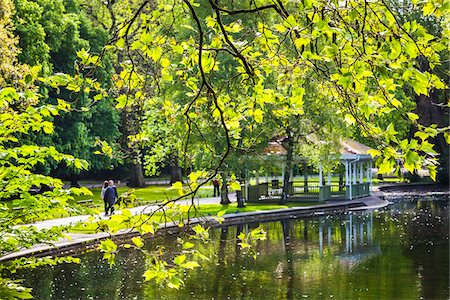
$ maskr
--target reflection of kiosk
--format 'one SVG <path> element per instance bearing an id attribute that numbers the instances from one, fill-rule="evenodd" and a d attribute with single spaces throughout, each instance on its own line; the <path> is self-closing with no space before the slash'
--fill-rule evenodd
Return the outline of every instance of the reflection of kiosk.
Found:
<path id="1" fill-rule="evenodd" d="M 339 159 L 340 163 L 343 167 L 343 174 L 332 174 L 330 171 L 325 177 L 322 170 L 322 165 L 319 165 L 318 177 L 312 184 L 310 176 L 308 165 L 309 159 L 305 157 L 301 157 L 297 156 L 293 158 L 293 167 L 290 171 L 291 182 L 289 184 L 289 201 L 323 201 L 333 199 L 343 199 L 350 200 L 371 195 L 372 179 L 372 158 L 367 152 L 371 148 L 352 140 L 346 140 L 341 143 L 341 153 Z M 243 197 L 249 202 L 278 201 L 281 197 L 282 189 L 281 184 L 284 180 L 285 168 L 287 151 L 282 145 L 281 141 L 269 142 L 269 145 L 265 148 L 263 158 L 258 160 L 254 158 L 247 161 L 246 166 L 247 179 L 251 173 L 255 183 L 251 185 L 250 180 L 246 180 Z M 340 176 L 339 182 L 332 182 L 333 175 Z M 265 171 L 265 178 L 259 176 L 262 169 Z M 269 176 L 270 172 L 281 175 Z M 294 177 L 294 169 L 299 172 Z M 249 172 L 252 169 L 256 170 Z"/>
<path id="2" fill-rule="evenodd" d="M 372 227 L 373 229 L 373 214 L 371 210 L 367 215 L 362 215 L 356 216 L 352 214 L 348 214 L 348 218 L 345 222 L 345 249 L 342 253 L 338 255 L 340 263 L 346 265 L 353 266 L 368 258 L 381 254 L 381 250 L 379 246 L 373 244 Z M 322 226 L 320 226 L 319 231 L 320 251 L 322 254 L 323 237 Z M 328 243 L 330 243 L 331 235 L 331 227 L 328 225 Z"/>

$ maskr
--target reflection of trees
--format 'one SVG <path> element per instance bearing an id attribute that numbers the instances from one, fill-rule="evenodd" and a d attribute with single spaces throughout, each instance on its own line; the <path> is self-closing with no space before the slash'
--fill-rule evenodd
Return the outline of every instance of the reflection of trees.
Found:
<path id="1" fill-rule="evenodd" d="M 101 260 L 101 254 L 97 253 L 90 253 L 84 254 L 81 264 L 63 264 L 51 267 L 28 270 L 26 278 L 25 285 L 34 287 L 34 295 L 35 299 L 44 299 L 48 300 L 53 299 L 83 299 L 98 298 L 101 294 L 101 299 L 129 299 L 135 297 L 138 299 L 142 299 L 142 287 L 141 283 L 144 270 L 144 266 L 138 263 L 142 258 L 139 252 L 131 251 L 120 255 L 117 259 L 117 265 L 112 268 L 106 262 Z"/>
<path id="2" fill-rule="evenodd" d="M 287 286 L 286 299 L 289 300 L 293 299 L 294 278 L 295 274 L 294 270 L 293 253 L 293 249 L 291 241 L 290 228 L 291 223 L 290 220 L 282 220 L 281 222 L 283 230 L 283 241 L 285 250 L 287 266 L 286 271 L 287 282 Z"/>
<path id="3" fill-rule="evenodd" d="M 405 251 L 406 256 L 411 259 L 413 265 L 421 284 L 421 296 L 426 299 L 448 299 L 449 295 L 448 287 L 449 279 L 449 223 L 447 203 L 443 201 L 418 201 L 416 213 L 412 215 L 406 215 L 398 221 L 404 224 L 408 224 L 405 229 L 407 243 Z"/>
<path id="4" fill-rule="evenodd" d="M 224 276 L 225 266 L 225 252 L 228 232 L 228 228 L 226 227 L 222 227 L 219 241 L 219 246 L 217 254 L 217 260 L 215 273 L 212 291 L 214 295 L 219 295 L 219 284 L 222 283 L 222 280 Z"/>
<path id="5" fill-rule="evenodd" d="M 247 228 L 243 225 L 211 230 L 211 236 L 216 236 L 209 245 L 199 245 L 198 249 L 211 257 L 211 262 L 202 264 L 202 269 L 186 273 L 186 287 L 180 290 L 164 289 L 154 284 L 140 282 L 144 267 L 139 257 L 119 257 L 119 264 L 112 269 L 105 263 L 99 263 L 100 257 L 97 253 L 87 254 L 82 265 L 64 265 L 45 270 L 35 269 L 29 285 L 38 286 L 42 289 L 36 291 L 37 299 L 85 299 L 93 295 L 101 295 L 106 299 L 128 299 L 135 296 L 139 299 L 186 299 L 190 298 L 207 299 L 301 299 L 303 294 L 316 299 L 328 299 L 332 294 L 334 299 L 366 298 L 375 299 L 417 299 L 421 296 L 427 299 L 446 299 L 448 292 L 448 211 L 444 203 L 419 203 L 419 213 L 408 209 L 404 214 L 397 211 L 374 213 L 353 213 L 351 225 L 349 215 L 272 222 L 260 224 L 267 232 L 268 240 L 258 242 L 254 249 L 259 253 L 256 260 L 246 255 L 238 244 L 237 235 Z M 176 236 L 164 240 L 166 247 L 176 242 Z M 162 244 L 163 240 L 155 240 L 148 244 Z M 249 224 L 248 228 L 255 228 L 259 224 Z M 415 245 L 410 251 L 410 244 Z"/>

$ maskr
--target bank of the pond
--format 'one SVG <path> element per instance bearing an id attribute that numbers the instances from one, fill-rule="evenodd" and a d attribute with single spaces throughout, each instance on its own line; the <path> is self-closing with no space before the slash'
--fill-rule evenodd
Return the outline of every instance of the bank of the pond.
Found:
<path id="1" fill-rule="evenodd" d="M 389 184 L 378 186 L 378 190 L 384 193 L 413 193 L 417 194 L 430 193 L 436 194 L 437 193 L 449 193 L 449 186 L 440 184 L 430 183 L 411 183 L 407 184 Z"/>
<path id="2" fill-rule="evenodd" d="M 327 215 L 339 214 L 354 210 L 375 209 L 381 208 L 386 206 L 390 203 L 382 199 L 381 193 L 376 195 L 357 199 L 351 201 L 337 200 L 311 206 L 304 206 L 270 210 L 249 212 L 240 212 L 222 215 L 223 222 L 219 223 L 214 217 L 208 217 L 192 218 L 189 222 L 190 227 L 199 224 L 211 227 L 216 227 L 261 221 L 271 221 L 290 218 L 300 218 Z M 127 241 L 138 234 L 138 232 L 127 229 L 118 231 L 114 234 L 104 233 L 87 234 L 71 233 L 67 234 L 67 238 L 59 240 L 52 245 L 37 245 L 31 248 L 9 254 L 0 258 L 0 262 L 2 262 L 22 257 L 42 257 L 51 255 L 60 256 L 79 253 L 94 248 L 102 239 L 111 238 L 119 242 Z M 78 216 L 74 217 L 45 221 L 29 225 L 35 226 L 40 229 L 49 228 L 53 226 L 66 226 L 80 222 L 87 221 L 93 216 Z M 177 223 L 169 222 L 164 224 L 163 228 L 159 229 L 157 235 L 174 234 L 186 229 L 186 227 L 180 228 Z M 143 206 L 131 209 L 132 214 L 149 213 L 157 207 L 147 206 Z"/>

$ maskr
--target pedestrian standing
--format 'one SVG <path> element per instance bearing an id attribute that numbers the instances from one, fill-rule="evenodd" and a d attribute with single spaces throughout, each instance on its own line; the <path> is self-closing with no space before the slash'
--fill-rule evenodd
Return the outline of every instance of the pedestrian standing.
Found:
<path id="1" fill-rule="evenodd" d="M 114 212 L 114 205 L 118 197 L 118 193 L 113 180 L 109 180 L 108 185 L 108 187 L 105 192 L 105 200 L 106 198 L 107 206 L 105 212 L 105 216 L 109 215 L 108 214 L 109 211 L 111 216 Z"/>
<path id="2" fill-rule="evenodd" d="M 215 177 L 212 181 L 214 189 L 214 196 L 215 198 L 217 193 L 217 196 L 220 196 L 220 187 L 219 180 L 216 178 Z"/>
<path id="3" fill-rule="evenodd" d="M 106 179 L 103 184 L 103 186 L 101 190 L 101 199 L 102 199 L 104 203 L 104 207 L 105 215 L 107 215 L 107 211 L 108 203 L 105 196 L 105 193 L 109 185 L 109 183 Z"/>

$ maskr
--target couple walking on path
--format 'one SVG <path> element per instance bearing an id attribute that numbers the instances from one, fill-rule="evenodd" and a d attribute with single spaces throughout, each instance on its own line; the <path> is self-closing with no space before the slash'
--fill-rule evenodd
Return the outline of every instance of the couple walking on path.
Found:
<path id="1" fill-rule="evenodd" d="M 118 197 L 118 193 L 113 180 L 108 180 L 110 181 L 104 181 L 104 184 L 101 191 L 101 196 L 104 202 L 105 212 L 105 216 L 108 216 L 108 212 L 110 211 L 110 215 L 112 215 L 114 211 L 114 205 L 116 202 Z"/>

